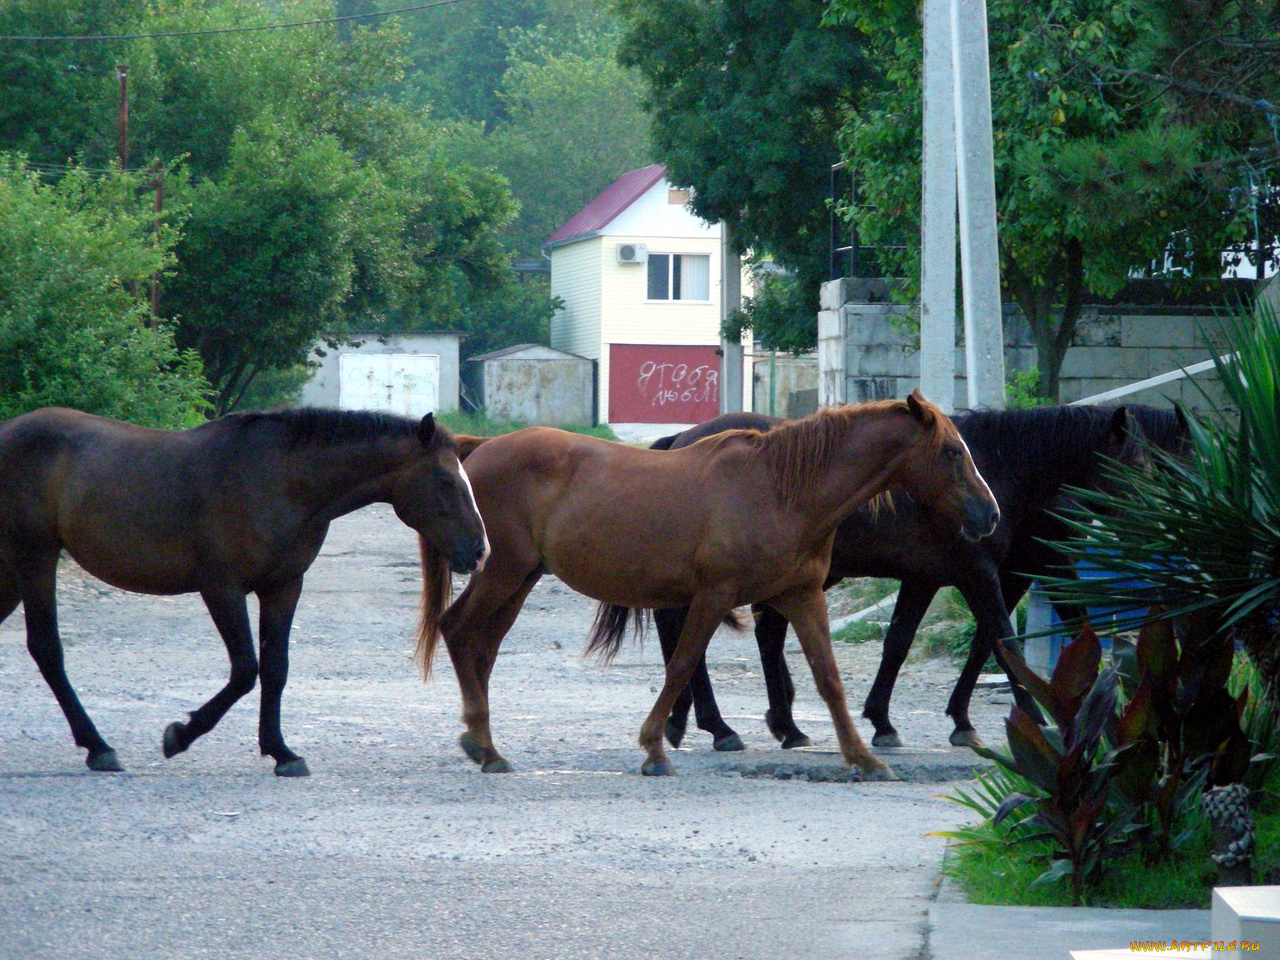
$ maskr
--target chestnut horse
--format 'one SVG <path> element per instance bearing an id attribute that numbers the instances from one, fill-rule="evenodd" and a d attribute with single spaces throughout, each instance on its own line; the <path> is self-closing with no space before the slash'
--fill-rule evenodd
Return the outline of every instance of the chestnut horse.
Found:
<path id="1" fill-rule="evenodd" d="M 846 577 L 888 577 L 902 580 L 878 671 L 862 712 L 874 725 L 873 747 L 902 746 L 888 713 L 894 683 L 930 601 L 941 586 L 954 585 L 967 602 L 977 623 L 971 651 L 945 711 L 956 723 L 950 741 L 957 746 L 979 744 L 967 708 L 982 665 L 1014 631 L 1008 615 L 1036 576 L 1065 574 L 1070 561 L 1045 541 L 1069 540 L 1070 532 L 1053 514 L 1069 504 L 1067 488 L 1099 489 L 1108 485 L 1104 465 L 1111 460 L 1137 467 L 1147 464 L 1147 445 L 1176 453 L 1189 435 L 1184 420 L 1176 412 L 1135 405 L 1127 407 L 1059 407 L 1012 411 L 978 411 L 957 415 L 953 420 L 1001 505 L 1001 522 L 992 536 L 972 544 L 905 497 L 895 497 L 895 510 L 856 510 L 836 532 L 827 587 Z M 787 622 L 778 612 L 762 605 L 756 609 L 755 628 L 770 704 L 765 716 L 769 728 L 785 749 L 809 743 L 791 715 L 794 690 L 783 654 Z M 721 717 L 703 660 L 696 669 L 689 688 L 678 697 L 667 725 L 667 740 L 678 747 L 684 736 L 691 702 L 695 708 L 698 728 L 711 732 L 715 750 L 745 750 L 741 738 Z M 726 429 L 772 429 L 784 421 L 752 413 L 727 414 L 653 443 L 653 449 L 679 449 Z M 668 608 L 653 612 L 664 654 L 674 648 L 683 611 Z M 1040 716 L 1034 702 L 1018 683 L 1011 679 L 1015 700 L 1032 717 Z M 1064 622 L 1084 612 L 1062 608 Z"/>
<path id="2" fill-rule="evenodd" d="M 491 739 L 487 685 L 499 646 L 539 576 L 548 571 L 588 597 L 632 608 L 688 606 L 689 612 L 667 669 L 665 684 L 640 733 L 645 775 L 670 775 L 673 771 L 663 747 L 663 725 L 719 623 L 738 605 L 766 600 L 792 621 L 812 669 L 817 688 L 830 710 L 844 759 L 870 773 L 888 768 L 865 748 L 850 718 L 831 645 L 823 590 L 836 527 L 852 512 L 886 490 L 905 490 L 973 539 L 989 535 L 1000 518 L 997 505 L 951 421 L 916 392 L 906 401 L 887 401 L 827 410 L 769 431 L 731 431 L 671 453 L 639 449 L 546 428 L 533 428 L 486 441 L 465 459 L 493 545 L 493 558 L 442 616 L 444 590 L 425 591 L 418 652 L 427 672 L 442 632 L 462 690 L 464 731 L 459 745 L 486 773 L 511 770 Z M 611 656 L 626 632 L 623 624 L 598 621 L 588 648 Z M 443 561 L 425 541 L 422 554 L 428 583 L 438 583 Z"/>
<path id="3" fill-rule="evenodd" d="M 29 650 L 63 710 L 76 744 L 88 750 L 87 765 L 94 771 L 121 771 L 116 753 L 98 733 L 67 679 L 56 617 L 56 566 L 64 548 L 87 572 L 121 589 L 150 594 L 200 593 L 226 645 L 232 666 L 229 683 L 184 723 L 174 722 L 164 732 L 163 753 L 172 758 L 209 730 L 262 676 L 259 743 L 280 776 L 307 776 L 306 762 L 286 746 L 280 727 L 280 700 L 286 681 L 289 631 L 305 573 L 319 552 L 331 520 L 374 502 L 384 502 L 458 573 L 482 569 L 489 550 L 485 532 L 451 435 L 428 415 L 420 421 L 380 413 L 303 410 L 266 414 L 234 414 L 180 433 L 149 429 L 66 409 L 46 408 L 0 423 L 0 623 L 23 602 Z M 249 591 L 258 595 L 261 667 L 255 657 L 246 600 Z"/>

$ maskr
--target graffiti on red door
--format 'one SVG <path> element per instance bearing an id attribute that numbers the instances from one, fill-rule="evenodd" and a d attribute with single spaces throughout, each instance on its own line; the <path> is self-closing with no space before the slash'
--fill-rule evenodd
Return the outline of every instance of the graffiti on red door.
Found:
<path id="1" fill-rule="evenodd" d="M 720 359 L 715 346 L 685 346 L 610 344 L 609 420 L 613 422 L 658 423 L 696 423 L 719 415 L 719 383 Z"/>

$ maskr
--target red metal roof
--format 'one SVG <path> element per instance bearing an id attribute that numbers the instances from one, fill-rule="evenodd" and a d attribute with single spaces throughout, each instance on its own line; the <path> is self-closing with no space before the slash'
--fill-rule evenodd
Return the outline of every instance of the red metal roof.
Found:
<path id="1" fill-rule="evenodd" d="M 623 174 L 579 211 L 546 240 L 546 244 L 551 244 L 577 236 L 588 234 L 603 228 L 638 199 L 666 174 L 666 166 L 659 164 L 653 164 Z"/>

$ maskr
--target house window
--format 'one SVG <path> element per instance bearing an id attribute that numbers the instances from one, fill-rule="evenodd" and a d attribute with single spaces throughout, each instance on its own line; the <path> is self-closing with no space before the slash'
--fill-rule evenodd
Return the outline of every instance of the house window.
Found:
<path id="1" fill-rule="evenodd" d="M 648 258 L 648 300 L 661 300 L 709 301 L 710 255 L 649 254 Z"/>

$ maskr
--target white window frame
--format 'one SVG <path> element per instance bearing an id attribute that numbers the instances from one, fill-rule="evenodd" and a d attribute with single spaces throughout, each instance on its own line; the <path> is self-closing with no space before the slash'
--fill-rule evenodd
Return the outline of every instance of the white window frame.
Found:
<path id="1" fill-rule="evenodd" d="M 711 295 L 711 255 L 707 253 L 679 253 L 650 250 L 644 277 L 645 289 L 645 302 L 655 304 L 708 304 L 712 302 Z M 674 257 L 705 257 L 708 262 L 708 296 L 704 299 L 690 299 L 669 297 L 664 299 L 653 299 L 648 297 L 649 283 L 649 271 L 653 265 L 655 256 L 664 256 L 668 258 L 667 279 L 667 285 L 669 293 L 673 285 Z"/>

